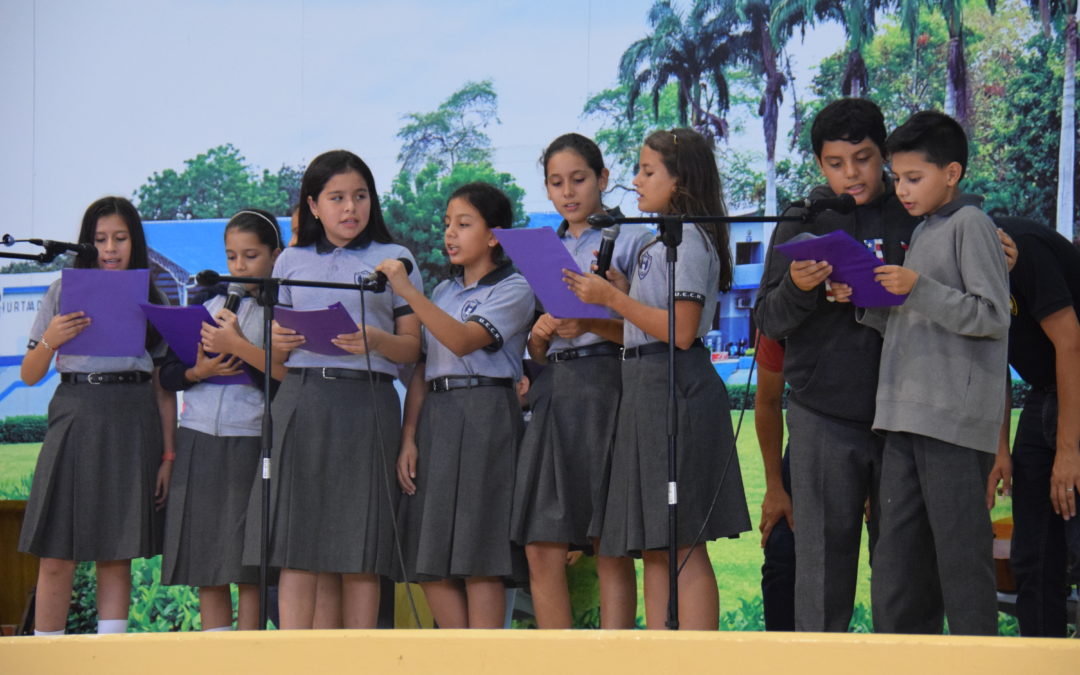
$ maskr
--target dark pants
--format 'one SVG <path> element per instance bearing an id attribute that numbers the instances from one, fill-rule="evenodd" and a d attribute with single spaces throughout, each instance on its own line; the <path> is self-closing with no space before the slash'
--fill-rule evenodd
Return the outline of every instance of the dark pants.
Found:
<path id="1" fill-rule="evenodd" d="M 761 583 L 765 626 L 766 631 L 795 631 L 795 567 L 796 563 L 794 535 L 786 518 L 782 518 L 773 528 L 765 544 Z M 785 452 L 782 464 L 782 478 L 784 489 L 791 496 L 791 486 L 789 452 Z"/>
<path id="2" fill-rule="evenodd" d="M 880 501 L 878 495 L 881 478 L 883 438 L 871 430 L 870 425 L 847 421 L 820 414 L 789 400 L 787 420 L 790 437 L 792 496 L 797 525 L 795 540 L 798 563 L 796 571 L 796 626 L 799 631 L 826 632 L 847 632 L 852 618 L 866 499 L 871 501 L 871 517 L 868 526 L 871 552 L 875 549 Z"/>
<path id="3" fill-rule="evenodd" d="M 1013 499 L 1012 503 L 1014 527 L 1011 549 L 1011 566 L 1017 585 L 1016 612 L 1022 636 L 1032 637 L 1061 637 L 1067 635 L 1066 599 L 1070 583 L 1067 578 L 1068 539 L 1075 556 L 1080 556 L 1080 518 L 1065 521 L 1054 512 L 1049 497 L 1049 486 L 1056 449 L 1056 395 L 1033 390 L 1028 397 L 1020 417 L 1013 448 Z"/>
<path id="4" fill-rule="evenodd" d="M 997 614 L 995 573 L 992 552 L 992 528 L 985 502 L 985 489 L 995 455 L 912 433 L 889 432 L 886 438 L 881 477 L 881 531 L 875 552 L 871 591 L 875 631 L 889 633 L 942 633 L 943 615 L 947 617 L 952 635 L 997 635 Z"/>

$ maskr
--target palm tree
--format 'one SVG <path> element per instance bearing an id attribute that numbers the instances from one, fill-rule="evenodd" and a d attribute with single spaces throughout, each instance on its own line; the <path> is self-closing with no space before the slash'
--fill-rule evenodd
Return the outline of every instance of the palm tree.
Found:
<path id="1" fill-rule="evenodd" d="M 1080 21 L 1080 3 L 1076 0 L 1065 0 L 1064 5 L 1066 9 L 1064 37 L 1065 45 L 1064 76 L 1059 153 L 1057 209 L 1057 230 L 1072 241 L 1075 234 L 1074 199 L 1075 170 L 1076 106 L 1076 69 L 1077 55 L 1080 45 L 1078 38 L 1078 21 Z"/>
<path id="2" fill-rule="evenodd" d="M 644 92 L 652 95 L 654 117 L 658 116 L 660 94 L 666 84 L 673 81 L 678 84 L 678 109 L 680 122 L 714 138 L 726 138 L 728 126 L 725 116 L 730 106 L 728 87 L 723 68 L 732 60 L 727 26 L 708 20 L 705 3 L 696 3 L 689 13 L 680 12 L 669 0 L 657 0 L 649 10 L 648 20 L 652 33 L 630 45 L 620 59 L 619 80 L 630 89 L 626 111 L 628 119 L 633 120 L 635 102 Z"/>
<path id="3" fill-rule="evenodd" d="M 947 71 L 945 112 L 955 118 L 965 127 L 969 125 L 971 111 L 970 107 L 971 101 L 968 85 L 963 16 L 965 0 L 895 0 L 895 5 L 900 14 L 901 25 L 906 29 L 913 44 L 917 37 L 919 13 L 923 7 L 939 9 L 946 23 L 949 37 L 947 52 Z M 991 13 L 996 11 L 997 0 L 984 0 Z"/>
<path id="4" fill-rule="evenodd" d="M 1064 70 L 1060 134 L 1059 140 L 1058 177 L 1055 224 L 1057 231 L 1070 240 L 1074 239 L 1075 169 L 1076 108 L 1076 64 L 1078 49 L 1078 0 L 1028 0 L 1028 5 L 1033 15 L 1039 21 L 1045 36 L 1051 37 L 1053 20 L 1061 20 L 1063 24 L 1064 57 L 1063 62 Z"/>
<path id="5" fill-rule="evenodd" d="M 841 90 L 844 96 L 861 97 L 867 93 L 869 76 L 863 54 L 874 38 L 876 12 L 885 5 L 886 0 L 773 0 L 771 23 L 774 36 L 781 32 L 791 33 L 796 26 L 805 31 L 805 25 L 821 21 L 835 21 L 843 27 L 847 38 L 847 59 L 842 79 Z"/>

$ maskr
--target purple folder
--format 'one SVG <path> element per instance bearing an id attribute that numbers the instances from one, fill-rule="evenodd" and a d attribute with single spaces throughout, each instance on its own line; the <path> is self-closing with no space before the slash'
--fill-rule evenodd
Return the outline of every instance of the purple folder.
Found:
<path id="1" fill-rule="evenodd" d="M 808 233 L 800 234 L 788 241 L 775 247 L 793 260 L 805 260 L 826 261 L 834 267 L 829 279 L 850 285 L 853 289 L 851 300 L 854 305 L 865 308 L 895 306 L 903 304 L 907 296 L 893 294 L 874 280 L 874 269 L 884 264 L 864 245 L 842 230 L 837 230 L 819 237 Z"/>
<path id="2" fill-rule="evenodd" d="M 139 305 L 147 317 L 186 367 L 194 367 L 197 357 L 197 346 L 201 339 L 201 327 L 203 322 L 214 324 L 214 320 L 203 305 L 180 307 L 167 307 L 148 304 Z M 217 384 L 254 384 L 246 371 L 232 376 L 218 376 L 207 378 L 206 382 Z"/>
<path id="3" fill-rule="evenodd" d="M 61 315 L 82 310 L 92 321 L 90 325 L 78 335 L 61 346 L 58 351 L 66 355 L 138 357 L 145 353 L 146 319 L 139 305 L 147 302 L 149 290 L 149 271 L 145 269 L 130 270 L 63 269 L 59 311 Z"/>
<path id="4" fill-rule="evenodd" d="M 532 229 L 498 229 L 492 230 L 499 242 L 530 285 L 546 312 L 557 318 L 595 318 L 602 319 L 611 318 L 611 312 L 599 305 L 584 303 L 568 289 L 562 279 L 562 268 L 584 274 L 555 232 L 549 226 Z"/>
<path id="5" fill-rule="evenodd" d="M 295 330 L 299 334 L 305 337 L 306 341 L 301 348 L 315 353 L 326 355 L 345 355 L 350 353 L 336 346 L 331 341 L 339 335 L 356 333 L 359 329 L 342 304 L 338 302 L 324 309 L 314 310 L 297 310 L 279 306 L 275 308 L 275 320 L 282 326 Z"/>

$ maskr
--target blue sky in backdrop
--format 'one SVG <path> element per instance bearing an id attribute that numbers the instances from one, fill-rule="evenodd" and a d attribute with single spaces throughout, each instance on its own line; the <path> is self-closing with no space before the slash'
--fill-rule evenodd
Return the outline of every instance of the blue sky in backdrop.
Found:
<path id="1" fill-rule="evenodd" d="M 396 133 L 405 113 L 430 111 L 466 81 L 492 79 L 499 98 L 499 125 L 490 128 L 497 169 L 512 173 L 526 192 L 527 211 L 549 211 L 537 159 L 545 143 L 571 129 L 590 135 L 598 122 L 580 117 L 587 98 L 616 84 L 618 59 L 628 45 L 648 33 L 646 15 L 652 0 L 438 1 L 365 2 L 333 0 L 136 1 L 0 0 L 0 202 L 6 205 L 1 231 L 47 238 L 73 238 L 85 205 L 105 194 L 129 195 L 155 171 L 182 168 L 184 160 L 223 143 L 233 143 L 255 168 L 275 171 L 283 164 L 302 165 L 324 150 L 342 147 L 358 152 L 372 167 L 381 193 L 398 170 Z M 790 43 L 798 87 L 808 85 L 813 65 L 843 45 L 840 28 L 827 24 Z M 743 119 L 743 131 L 730 141 L 734 147 L 763 151 L 759 119 Z M 780 114 L 782 139 L 790 122 L 789 100 Z"/>

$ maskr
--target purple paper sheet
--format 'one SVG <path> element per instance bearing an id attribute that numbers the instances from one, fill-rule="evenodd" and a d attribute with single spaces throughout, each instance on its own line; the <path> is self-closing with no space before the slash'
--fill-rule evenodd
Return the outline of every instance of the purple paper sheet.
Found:
<path id="1" fill-rule="evenodd" d="M 139 305 L 146 317 L 155 327 L 186 367 L 194 367 L 197 357 L 197 346 L 201 339 L 201 327 L 204 322 L 214 324 L 213 320 L 207 309 L 202 305 L 182 307 L 167 307 L 148 304 Z M 207 378 L 206 382 L 217 384 L 254 384 L 249 375 L 245 372 L 230 376 L 218 376 Z"/>
<path id="2" fill-rule="evenodd" d="M 562 268 L 582 273 L 572 256 L 552 229 L 547 226 L 533 229 L 494 229 L 494 233 L 499 242 L 530 285 L 546 312 L 557 318 L 585 319 L 590 318 L 606 319 L 612 316 L 603 306 L 581 302 L 566 286 L 562 279 Z"/>
<path id="3" fill-rule="evenodd" d="M 351 353 L 336 346 L 331 341 L 339 335 L 355 333 L 359 329 L 342 304 L 338 302 L 324 309 L 314 310 L 298 310 L 282 307 L 275 307 L 275 319 L 280 325 L 294 330 L 307 339 L 301 349 L 324 355 L 342 355 Z"/>
<path id="4" fill-rule="evenodd" d="M 775 247 L 793 260 L 804 260 L 827 261 L 834 268 L 829 279 L 852 286 L 851 302 L 856 306 L 865 308 L 895 306 L 903 304 L 907 296 L 893 294 L 874 280 L 874 269 L 884 264 L 864 245 L 842 230 L 837 230 L 821 236 L 807 234 L 798 236 Z"/>
<path id="5" fill-rule="evenodd" d="M 146 318 L 138 305 L 147 302 L 149 287 L 149 270 L 121 270 L 75 269 L 63 269 L 59 311 L 61 315 L 82 310 L 92 321 L 89 326 L 78 335 L 61 346 L 58 351 L 67 355 L 137 357 L 145 354 Z"/>

